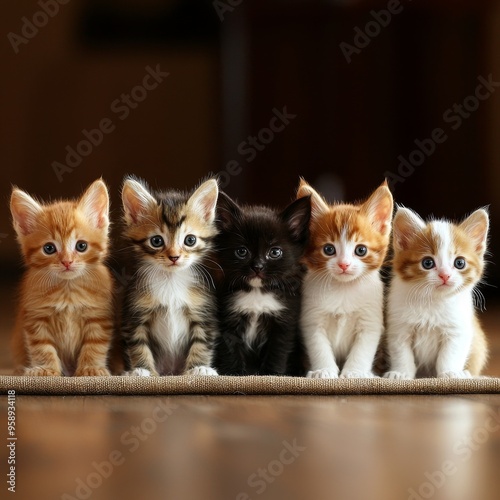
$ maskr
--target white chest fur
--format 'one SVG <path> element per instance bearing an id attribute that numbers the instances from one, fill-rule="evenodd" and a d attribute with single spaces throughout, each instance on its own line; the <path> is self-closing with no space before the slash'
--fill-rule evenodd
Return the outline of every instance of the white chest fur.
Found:
<path id="1" fill-rule="evenodd" d="M 248 292 L 239 291 L 235 296 L 232 309 L 235 313 L 249 315 L 250 317 L 250 322 L 245 333 L 245 340 L 248 345 L 252 345 L 256 338 L 258 332 L 257 327 L 260 316 L 264 314 L 277 314 L 283 309 L 283 305 L 270 293 L 262 292 L 260 288 L 255 288 Z"/>
<path id="2" fill-rule="evenodd" d="M 197 284 L 189 272 L 172 273 L 155 281 L 151 282 L 151 294 L 157 306 L 162 306 L 162 313 L 157 315 L 151 326 L 151 331 L 164 355 L 157 361 L 157 368 L 160 373 L 176 373 L 183 368 L 186 349 L 189 341 L 189 321 L 186 315 L 186 310 L 190 304 L 190 289 Z"/>
<path id="3" fill-rule="evenodd" d="M 383 286 L 378 272 L 374 272 L 361 279 L 346 283 L 339 283 L 333 280 L 325 281 L 310 273 L 306 277 L 304 284 L 303 299 L 303 319 L 310 319 L 316 323 L 322 318 L 333 317 L 356 317 L 360 314 L 364 316 L 368 310 L 370 314 L 376 314 L 377 318 L 382 314 L 383 294 Z M 340 322 L 345 323 L 347 318 Z"/>

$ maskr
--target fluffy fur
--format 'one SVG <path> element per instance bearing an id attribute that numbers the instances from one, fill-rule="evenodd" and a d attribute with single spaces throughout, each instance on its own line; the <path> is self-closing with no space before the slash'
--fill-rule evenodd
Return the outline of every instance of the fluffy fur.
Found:
<path id="1" fill-rule="evenodd" d="M 480 280 L 483 272 L 489 222 L 487 212 L 481 208 L 459 224 L 453 224 L 444 220 L 436 220 L 426 223 L 414 212 L 401 207 L 394 218 L 394 274 L 388 298 L 387 337 L 391 368 L 385 377 L 395 379 L 410 379 L 416 376 L 433 376 L 453 378 L 468 378 L 472 375 L 479 375 L 485 365 L 487 357 L 486 339 L 475 313 L 473 301 L 475 287 Z"/>
<path id="2" fill-rule="evenodd" d="M 109 204 L 107 188 L 101 180 L 97 180 L 89 187 L 78 201 L 60 201 L 49 204 L 42 204 L 20 189 L 13 188 L 10 205 L 14 225 L 27 269 L 22 282 L 19 309 L 13 339 L 13 352 L 18 372 L 33 376 L 55 376 L 60 375 L 97 376 L 109 375 L 107 361 L 113 326 L 112 297 L 112 279 L 104 263 L 108 248 Z"/>
<path id="3" fill-rule="evenodd" d="M 130 374 L 140 376 L 177 374 L 218 375 L 212 367 L 212 349 L 216 338 L 215 315 L 215 302 L 211 278 L 206 268 L 208 263 L 213 239 L 217 232 L 215 225 L 215 211 L 218 194 L 218 186 L 215 180 L 206 181 L 192 194 L 176 191 L 154 192 L 142 181 L 129 177 L 124 184 L 122 192 L 125 225 L 124 236 L 128 249 L 126 274 L 133 277 L 127 284 L 124 295 L 121 332 L 126 354 L 126 367 Z"/>
<path id="4" fill-rule="evenodd" d="M 234 375 L 265 375 L 300 374 L 300 357 L 298 323 L 300 313 L 302 281 L 305 270 L 300 263 L 307 242 L 310 213 L 310 198 L 295 201 L 281 212 L 265 207 L 255 206 L 239 206 L 225 194 L 221 193 L 218 206 L 218 218 L 220 233 L 217 239 L 218 259 L 224 271 L 223 281 L 217 287 L 219 320 L 221 335 L 217 348 L 216 365 L 221 374 Z"/>
<path id="5" fill-rule="evenodd" d="M 302 331 L 310 365 L 309 378 L 336 378 L 340 375 L 349 378 L 373 377 L 372 366 L 379 341 L 383 331 L 383 286 L 379 271 L 385 259 L 389 242 L 393 205 L 392 195 L 385 183 L 376 190 L 366 202 L 358 205 L 348 204 L 329 205 L 312 187 L 302 180 L 298 190 L 298 198 L 310 195 L 312 204 L 311 230 L 310 241 L 305 258 L 308 271 L 304 282 L 303 303 L 301 321 Z"/>

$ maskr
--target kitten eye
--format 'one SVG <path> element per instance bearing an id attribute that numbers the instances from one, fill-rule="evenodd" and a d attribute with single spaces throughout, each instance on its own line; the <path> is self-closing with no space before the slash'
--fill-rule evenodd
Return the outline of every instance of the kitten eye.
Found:
<path id="1" fill-rule="evenodd" d="M 366 246 L 364 245 L 357 245 L 355 249 L 355 254 L 358 256 L 362 257 L 366 255 L 368 250 Z"/>
<path id="2" fill-rule="evenodd" d="M 466 266 L 466 261 L 464 258 L 460 257 L 459 257 L 455 259 L 454 264 L 455 267 L 460 270 L 464 269 Z"/>
<path id="3" fill-rule="evenodd" d="M 88 247 L 88 243 L 82 240 L 78 240 L 75 246 L 75 247 L 77 251 L 81 253 L 86 251 L 86 250 Z"/>
<path id="4" fill-rule="evenodd" d="M 48 243 L 43 246 L 43 252 L 47 255 L 51 255 L 55 253 L 57 249 L 56 250 L 56 246 L 52 243 Z"/>
<path id="5" fill-rule="evenodd" d="M 241 259 L 245 258 L 248 254 L 248 252 L 247 248 L 243 247 L 239 247 L 241 248 L 236 249 L 235 253 L 237 257 Z"/>
<path id="6" fill-rule="evenodd" d="M 422 267 L 427 270 L 429 270 L 435 267 L 435 263 L 433 259 L 428 257 L 427 257 L 422 260 Z"/>
<path id="7" fill-rule="evenodd" d="M 155 248 L 159 248 L 163 246 L 164 245 L 164 241 L 162 237 L 158 235 L 156 235 L 150 238 L 150 242 L 151 246 Z"/>
<path id="8" fill-rule="evenodd" d="M 189 247 L 190 247 L 194 246 L 197 240 L 197 239 L 194 235 L 190 234 L 185 237 L 184 244 Z"/>
<path id="9" fill-rule="evenodd" d="M 324 246 L 323 251 L 327 256 L 332 256 L 336 254 L 336 250 L 334 246 L 332 244 L 328 244 Z"/>
<path id="10" fill-rule="evenodd" d="M 272 247 L 269 252 L 268 254 L 271 259 L 278 259 L 282 257 L 283 253 L 282 249 L 278 247 Z"/>

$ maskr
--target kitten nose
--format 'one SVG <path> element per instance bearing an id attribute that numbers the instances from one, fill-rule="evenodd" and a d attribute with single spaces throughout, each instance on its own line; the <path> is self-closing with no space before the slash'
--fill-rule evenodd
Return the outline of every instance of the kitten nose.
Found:
<path id="1" fill-rule="evenodd" d="M 256 263 L 254 263 L 251 267 L 254 272 L 258 274 L 258 273 L 262 271 L 264 267 L 262 263 L 258 262 Z"/>
<path id="2" fill-rule="evenodd" d="M 350 264 L 344 263 L 339 263 L 338 265 L 344 272 L 348 267 L 349 269 Z"/>
<path id="3" fill-rule="evenodd" d="M 451 276 L 448 274 L 444 273 L 440 273 L 439 276 L 440 278 L 443 282 L 445 284 L 447 283 Z"/>
<path id="4" fill-rule="evenodd" d="M 168 256 L 169 260 L 170 260 L 174 263 L 181 257 L 179 256 Z"/>
<path id="5" fill-rule="evenodd" d="M 61 261 L 61 262 L 68 270 L 71 265 L 72 265 L 73 261 L 70 261 L 65 260 Z"/>

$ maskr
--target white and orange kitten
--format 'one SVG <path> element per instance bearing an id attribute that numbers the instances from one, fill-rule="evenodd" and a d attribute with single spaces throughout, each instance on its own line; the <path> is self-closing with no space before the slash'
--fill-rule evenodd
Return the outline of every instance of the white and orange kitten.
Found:
<path id="1" fill-rule="evenodd" d="M 436 220 L 426 223 L 414 211 L 400 207 L 394 219 L 394 244 L 393 277 L 388 298 L 387 339 L 391 370 L 384 375 L 388 379 L 412 379 L 418 376 L 433 376 L 449 378 L 467 378 L 480 374 L 487 360 L 487 346 L 484 333 L 475 314 L 474 303 L 474 289 L 480 280 L 483 272 L 489 222 L 488 213 L 480 208 L 458 225 L 442 220 Z"/>
<path id="2" fill-rule="evenodd" d="M 310 366 L 307 376 L 311 378 L 336 378 L 340 376 L 346 378 L 373 378 L 372 365 L 383 330 L 383 285 L 379 271 L 385 259 L 389 243 L 393 205 L 393 198 L 385 182 L 363 204 L 338 204 L 330 205 L 310 186 L 302 179 L 297 197 L 311 195 L 312 212 L 310 228 L 310 241 L 305 258 L 308 271 L 304 282 L 301 327 Z"/>

